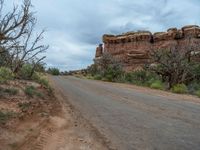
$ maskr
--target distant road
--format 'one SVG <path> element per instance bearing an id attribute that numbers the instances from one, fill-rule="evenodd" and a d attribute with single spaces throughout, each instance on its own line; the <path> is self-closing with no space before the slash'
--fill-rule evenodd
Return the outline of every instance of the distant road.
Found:
<path id="1" fill-rule="evenodd" d="M 158 91 L 134 86 L 96 81 L 89 80 L 72 77 L 51 77 L 58 87 L 59 86 L 63 94 L 75 108 L 79 110 L 87 120 L 97 128 L 110 142 L 115 148 L 122 150 L 168 150 L 200 150 L 200 99 L 188 96 L 184 96 Z"/>

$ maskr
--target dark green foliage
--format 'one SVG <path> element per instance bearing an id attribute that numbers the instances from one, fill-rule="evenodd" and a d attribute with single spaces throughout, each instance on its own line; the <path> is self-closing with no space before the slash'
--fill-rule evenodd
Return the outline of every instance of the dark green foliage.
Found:
<path id="1" fill-rule="evenodd" d="M 95 64 L 91 65 L 87 70 L 87 74 L 94 76 L 94 79 L 99 80 L 103 79 L 105 81 L 113 81 L 111 82 L 119 81 L 121 80 L 124 74 L 124 71 L 122 69 L 121 63 L 113 58 L 109 53 L 104 53 L 102 57 L 100 59 L 96 60 L 95 59 Z"/>
<path id="2" fill-rule="evenodd" d="M 112 64 L 114 65 L 110 65 L 107 69 L 107 70 L 104 71 L 103 78 L 107 79 L 107 81 L 113 82 L 117 81 L 121 81 L 120 80 L 122 77 L 124 73 L 122 70 L 121 66 L 116 64 Z"/>
<path id="3" fill-rule="evenodd" d="M 18 103 L 18 107 L 24 112 L 26 111 L 31 107 L 31 103 L 27 102 L 23 103 Z"/>
<path id="4" fill-rule="evenodd" d="M 96 80 L 101 80 L 102 78 L 102 76 L 100 75 L 95 75 L 94 78 Z"/>
<path id="5" fill-rule="evenodd" d="M 155 81 L 159 80 L 160 78 L 159 76 L 154 73 L 148 71 L 142 70 L 138 70 L 140 71 L 136 71 L 131 73 L 126 73 L 125 76 L 125 80 L 131 83 L 133 83 L 137 85 L 140 85 L 149 86 Z"/>
<path id="6" fill-rule="evenodd" d="M 58 68 L 49 68 L 47 72 L 52 75 L 56 75 L 54 76 L 60 75 L 60 72 Z"/>
<path id="7" fill-rule="evenodd" d="M 17 95 L 19 91 L 17 90 L 19 89 L 11 88 L 6 88 L 8 89 L 4 89 L 4 92 L 8 94 L 9 95 Z"/>
<path id="8" fill-rule="evenodd" d="M 12 112 L 4 112 L 0 111 L 0 124 L 4 124 L 2 125 L 6 124 L 7 121 L 11 118 L 16 116 L 16 114 Z"/>
<path id="9" fill-rule="evenodd" d="M 200 90 L 199 90 L 195 92 L 195 96 L 196 94 L 200 99 Z"/>

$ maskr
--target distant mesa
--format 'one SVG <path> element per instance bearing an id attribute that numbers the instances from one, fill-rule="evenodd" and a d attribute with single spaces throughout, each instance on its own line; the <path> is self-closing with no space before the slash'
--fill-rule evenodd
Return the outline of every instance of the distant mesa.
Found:
<path id="1" fill-rule="evenodd" d="M 182 29 L 172 28 L 169 29 L 165 32 L 157 32 L 153 34 L 149 31 L 128 32 L 120 35 L 113 35 L 105 34 L 102 39 L 103 43 L 98 46 L 96 50 L 96 54 L 95 59 L 99 59 L 103 54 L 104 53 L 110 53 L 114 58 L 119 60 L 122 64 L 124 68 L 124 70 L 129 71 L 131 71 L 139 69 L 145 64 L 149 63 L 149 53 L 151 50 L 168 49 L 174 45 L 175 43 L 179 48 L 181 50 L 185 50 L 188 46 L 188 44 L 192 44 L 198 48 L 200 48 L 200 27 L 196 25 L 189 25 L 181 28 Z M 190 39 L 190 43 L 188 43 L 188 39 Z"/>

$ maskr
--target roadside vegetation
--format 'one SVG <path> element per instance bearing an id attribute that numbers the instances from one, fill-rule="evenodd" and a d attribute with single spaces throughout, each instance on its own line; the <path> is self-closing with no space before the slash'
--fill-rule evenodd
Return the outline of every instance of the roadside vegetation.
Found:
<path id="1" fill-rule="evenodd" d="M 144 65 L 142 69 L 132 72 L 127 72 L 123 71 L 121 64 L 110 55 L 111 54 L 105 53 L 99 60 L 95 60 L 94 64 L 87 68 L 87 73 L 86 77 L 90 79 L 100 80 L 114 82 L 118 82 L 134 84 L 136 85 L 149 87 L 154 89 L 165 90 L 181 94 L 191 94 L 196 95 L 200 98 L 200 62 L 199 64 L 200 56 L 200 52 L 196 51 L 196 49 L 188 38 L 188 50 L 184 51 L 179 48 L 175 45 L 172 45 L 171 49 L 165 50 L 162 49 L 153 51 L 149 54 L 150 60 L 153 63 Z"/>
<path id="2" fill-rule="evenodd" d="M 48 116 L 55 110 L 59 107 L 55 100 L 52 89 L 47 78 L 45 70 L 45 65 L 43 61 L 45 58 L 45 52 L 48 48 L 48 45 L 44 45 L 42 40 L 43 38 L 44 30 L 38 33 L 35 29 L 36 25 L 36 19 L 32 11 L 32 7 L 31 0 L 24 0 L 21 6 L 14 6 L 10 11 L 6 11 L 4 7 L 5 7 L 6 3 L 4 0 L 0 0 L 0 129 L 5 134 L 0 134 L 0 144 L 2 149 L 10 149 L 9 145 L 16 145 L 15 140 L 15 135 L 9 137 L 9 141 L 7 135 L 12 135 L 13 131 L 12 129 L 18 127 L 24 123 L 26 119 L 30 122 L 30 125 L 36 123 L 40 122 L 45 119 L 40 117 Z M 24 128 L 24 135 L 29 133 L 25 132 L 29 127 L 28 125 L 27 128 Z M 17 129 L 15 134 L 22 134 L 22 132 L 17 133 Z M 31 122 L 31 118 L 35 118 L 35 120 Z M 20 138 L 18 141 L 20 145 Z"/>
<path id="3" fill-rule="evenodd" d="M 56 76 L 60 75 L 60 72 L 58 68 L 50 68 L 46 71 L 50 74 Z"/>

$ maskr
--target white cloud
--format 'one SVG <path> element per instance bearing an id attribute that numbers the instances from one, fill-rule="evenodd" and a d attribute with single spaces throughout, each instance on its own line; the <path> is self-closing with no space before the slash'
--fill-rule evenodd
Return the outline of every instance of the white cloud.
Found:
<path id="1" fill-rule="evenodd" d="M 37 12 L 36 16 L 38 17 L 38 29 L 47 28 L 47 32 L 45 38 L 45 42 L 51 46 L 47 53 L 47 61 L 48 66 L 56 66 L 64 70 L 77 69 L 83 68 L 92 63 L 92 60 L 94 56 L 96 46 L 101 42 L 101 36 L 105 33 L 113 33 L 117 34 L 131 30 L 150 30 L 154 32 L 166 30 L 167 28 L 174 27 L 181 27 L 188 24 L 200 24 L 200 0 L 141 0 L 86 0 L 88 1 L 78 0 L 32 0 Z M 15 0 L 7 0 L 12 1 L 18 2 Z"/>

